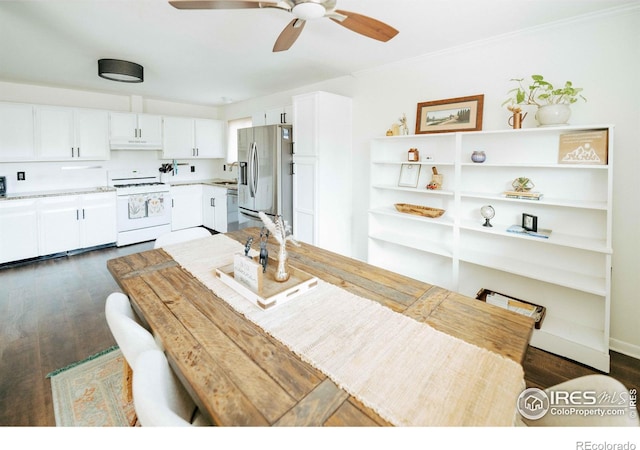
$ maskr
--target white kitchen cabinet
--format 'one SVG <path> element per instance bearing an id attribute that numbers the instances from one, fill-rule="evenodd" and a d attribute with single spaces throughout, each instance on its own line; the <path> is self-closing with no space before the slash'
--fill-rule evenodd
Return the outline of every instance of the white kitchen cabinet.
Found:
<path id="1" fill-rule="evenodd" d="M 38 256 L 37 199 L 28 199 L 26 200 L 10 200 L 0 201 L 0 263 L 32 258 Z"/>
<path id="2" fill-rule="evenodd" d="M 116 196 L 114 192 L 108 193 L 100 193 L 86 194 L 81 197 L 82 214 L 83 220 L 81 226 L 81 247 L 86 248 L 116 242 L 117 238 L 116 207 Z"/>
<path id="3" fill-rule="evenodd" d="M 136 113 L 118 112 L 112 112 L 109 114 L 110 122 L 110 147 L 114 150 L 143 149 L 158 150 L 162 149 L 162 117 L 156 115 Z"/>
<path id="4" fill-rule="evenodd" d="M 105 160 L 109 159 L 109 112 L 100 110 L 81 109 L 47 106 L 37 106 L 36 111 L 36 143 L 38 160 Z"/>
<path id="5" fill-rule="evenodd" d="M 176 230 L 203 225 L 203 207 L 202 209 L 203 196 L 202 185 L 195 184 L 189 185 L 171 186 L 172 210 L 172 224 L 171 229 Z"/>
<path id="6" fill-rule="evenodd" d="M 227 189 L 222 187 L 203 185 L 202 189 L 203 225 L 208 228 L 212 229 L 221 233 L 227 233 Z"/>
<path id="7" fill-rule="evenodd" d="M 609 372 L 609 334 L 612 239 L 613 126 L 597 125 L 388 137 L 374 139 L 371 143 L 371 159 L 368 262 L 474 298 L 481 289 L 487 289 L 547 307 L 541 329 L 534 330 L 531 341 L 532 346 L 581 362 L 605 372 Z M 567 164 L 558 162 L 560 135 L 580 132 L 589 133 L 604 130 L 608 133 L 608 161 L 598 164 Z M 503 192 L 513 190 L 511 183 L 517 177 L 528 177 L 543 196 L 539 201 L 506 197 Z M 552 229 L 548 239 L 506 232 L 508 226 L 521 224 L 523 213 L 536 215 L 539 229 Z M 440 218 L 429 218 L 396 212 L 395 203 L 407 203 L 447 210 Z M 416 188 L 398 186 L 402 163 L 422 170 Z M 485 227 L 479 209 L 484 205 L 491 205 L 496 212 L 490 227 Z M 443 176 L 442 190 L 427 190 L 433 167 Z M 416 147 L 423 158 L 432 158 L 415 163 L 408 163 L 407 150 Z M 486 152 L 486 162 L 472 163 L 471 154 L 478 149 Z"/>
<path id="8" fill-rule="evenodd" d="M 116 226 L 116 197 L 114 192 L 47 197 L 41 199 L 38 209 L 39 225 L 40 255 L 46 255 L 107 244 L 115 242 L 117 237 Z"/>
<path id="9" fill-rule="evenodd" d="M 226 150 L 224 142 L 224 122 L 219 120 L 207 119 L 198 119 L 182 117 L 165 117 L 163 120 L 163 134 L 164 138 L 163 147 L 163 158 L 168 159 L 173 159 L 186 158 L 190 159 L 205 158 L 225 158 L 226 154 Z"/>
<path id="10" fill-rule="evenodd" d="M 10 103 L 0 103 L 0 161 L 27 161 L 35 159 L 34 122 L 34 105 Z"/>
<path id="11" fill-rule="evenodd" d="M 291 124 L 293 119 L 293 105 L 288 105 L 283 107 L 276 107 L 257 112 L 252 115 L 252 122 L 253 126 L 273 125 L 282 124 Z"/>
<path id="12" fill-rule="evenodd" d="M 293 97 L 294 137 L 293 216 L 293 234 L 300 240 L 347 256 L 351 255 L 352 200 L 351 196 L 352 162 L 352 102 L 349 98 L 325 92 L 315 92 Z"/>
<path id="13" fill-rule="evenodd" d="M 39 233 L 40 237 L 40 255 L 47 255 L 66 251 L 81 248 L 80 241 L 80 225 L 82 218 L 82 212 L 80 206 L 80 196 L 65 196 L 49 197 L 41 199 L 39 210 L 40 229 Z"/>

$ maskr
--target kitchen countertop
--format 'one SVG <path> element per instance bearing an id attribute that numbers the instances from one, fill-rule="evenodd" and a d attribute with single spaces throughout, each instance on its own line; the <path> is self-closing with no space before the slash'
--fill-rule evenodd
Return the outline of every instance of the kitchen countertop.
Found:
<path id="1" fill-rule="evenodd" d="M 195 180 L 175 181 L 171 181 L 168 183 L 172 186 L 199 185 L 197 184 L 210 185 L 225 188 L 233 190 L 237 190 L 237 180 L 228 180 L 216 178 L 215 179 Z M 235 182 L 232 184 L 227 184 L 230 182 Z"/>
<path id="2" fill-rule="evenodd" d="M 0 201 L 11 200 L 23 200 L 47 197 L 55 197 L 63 195 L 71 195 L 94 194 L 105 192 L 115 192 L 116 188 L 108 186 L 98 186 L 96 187 L 71 189 L 59 189 L 48 191 L 23 192 L 8 194 L 4 197 L 0 197 Z M 214 179 L 198 180 L 172 181 L 168 183 L 171 186 L 186 186 L 196 184 L 203 184 L 225 188 L 233 190 L 238 190 L 237 182 L 233 184 L 228 184 L 231 180 L 227 180 L 220 178 L 212 178 Z"/>
<path id="3" fill-rule="evenodd" d="M 40 191 L 17 193 L 9 193 L 4 197 L 0 197 L 0 201 L 19 200 L 58 196 L 75 195 L 108 192 L 115 192 L 116 188 L 105 186 L 82 188 L 73 188 L 56 190 Z M 172 186 L 195 185 L 199 184 L 210 185 L 225 188 L 232 190 L 237 190 L 237 182 L 233 184 L 228 184 L 231 180 L 215 178 L 215 179 L 173 181 L 166 183 Z"/>
<path id="4" fill-rule="evenodd" d="M 43 191 L 39 191 L 19 193 L 9 193 L 4 197 L 0 197 L 0 201 L 11 200 L 30 199 L 56 196 L 77 195 L 108 192 L 116 192 L 114 187 L 100 186 L 99 187 L 67 189 Z"/>

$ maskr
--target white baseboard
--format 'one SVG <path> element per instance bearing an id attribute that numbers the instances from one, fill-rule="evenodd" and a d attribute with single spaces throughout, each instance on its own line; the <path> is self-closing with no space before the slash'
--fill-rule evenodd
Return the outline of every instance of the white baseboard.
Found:
<path id="1" fill-rule="evenodd" d="M 640 360 L 640 346 L 635 345 L 622 341 L 611 338 L 610 341 L 610 349 L 612 350 Z"/>

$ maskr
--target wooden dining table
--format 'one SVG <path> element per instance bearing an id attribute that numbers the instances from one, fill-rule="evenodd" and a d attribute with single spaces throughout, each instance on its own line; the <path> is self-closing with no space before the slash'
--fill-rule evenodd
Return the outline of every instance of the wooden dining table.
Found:
<path id="1" fill-rule="evenodd" d="M 235 310 L 182 267 L 164 249 L 154 249 L 109 260 L 108 269 L 124 293 L 128 295 L 135 311 L 150 328 L 164 349 L 171 366 L 199 408 L 216 426 L 386 426 L 391 424 L 337 385 L 333 381 Z M 307 244 L 302 243 L 300 247 L 288 246 L 290 265 L 363 298 L 372 300 L 445 333 L 522 364 L 534 325 L 532 319 L 457 293 Z M 225 234 L 243 244 L 251 237 L 259 241 L 259 228 L 250 228 Z M 270 243 L 267 247 L 271 255 L 277 254 L 277 247 Z"/>

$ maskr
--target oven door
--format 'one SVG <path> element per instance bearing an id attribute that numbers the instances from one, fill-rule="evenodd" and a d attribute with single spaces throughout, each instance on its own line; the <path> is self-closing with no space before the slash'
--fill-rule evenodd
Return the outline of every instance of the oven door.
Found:
<path id="1" fill-rule="evenodd" d="M 141 229 L 162 225 L 166 225 L 171 223 L 171 197 L 170 192 L 155 192 L 151 193 L 142 193 L 118 195 L 117 200 L 117 228 L 119 232 Z"/>

